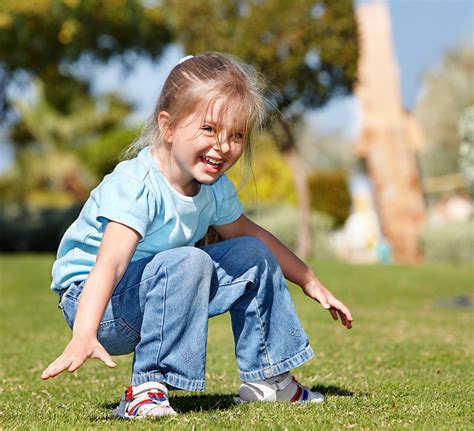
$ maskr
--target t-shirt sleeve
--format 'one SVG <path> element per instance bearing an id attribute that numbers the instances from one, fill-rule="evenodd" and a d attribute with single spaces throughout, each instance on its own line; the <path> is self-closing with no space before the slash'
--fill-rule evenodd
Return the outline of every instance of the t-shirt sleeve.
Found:
<path id="1" fill-rule="evenodd" d="M 222 225 L 231 223 L 239 218 L 243 211 L 243 207 L 238 197 L 234 184 L 223 174 L 214 185 L 213 183 L 213 188 L 216 199 L 216 206 L 217 210 L 214 225 Z"/>
<path id="2" fill-rule="evenodd" d="M 137 179 L 117 176 L 117 177 L 108 179 L 101 184 L 97 191 L 98 208 L 97 221 L 102 224 L 101 229 L 104 229 L 109 221 L 114 221 L 125 225 L 137 231 L 143 239 L 156 214 L 157 210 L 157 202 L 155 197 L 143 183 Z"/>

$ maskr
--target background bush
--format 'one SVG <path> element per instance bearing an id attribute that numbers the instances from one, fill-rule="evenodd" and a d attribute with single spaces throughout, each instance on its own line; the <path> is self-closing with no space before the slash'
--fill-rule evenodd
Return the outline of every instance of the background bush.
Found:
<path id="1" fill-rule="evenodd" d="M 335 171 L 329 172 L 325 171 L 323 172 L 314 172 L 308 176 L 308 182 L 311 198 L 311 206 L 314 211 L 326 213 L 333 217 L 336 226 L 342 226 L 350 214 L 351 202 L 351 198 L 348 183 L 347 174 L 343 171 Z"/>
<path id="2" fill-rule="evenodd" d="M 56 252 L 62 236 L 71 223 L 76 219 L 82 207 L 82 203 L 66 208 L 41 208 L 29 206 L 9 205 L 0 205 L 0 252 Z"/>
<path id="3" fill-rule="evenodd" d="M 442 226 L 426 226 L 422 234 L 421 242 L 426 262 L 459 264 L 474 263 L 474 220 L 472 219 L 466 222 L 453 223 Z"/>
<path id="4" fill-rule="evenodd" d="M 227 174 L 234 183 L 237 188 L 240 199 L 245 207 L 252 208 L 260 206 L 274 206 L 280 204 L 296 205 L 296 196 L 293 175 L 287 161 L 278 149 L 274 141 L 270 135 L 266 133 L 261 133 L 256 139 L 255 145 L 252 150 L 252 159 L 250 172 L 247 166 L 245 160 L 241 159 Z"/>

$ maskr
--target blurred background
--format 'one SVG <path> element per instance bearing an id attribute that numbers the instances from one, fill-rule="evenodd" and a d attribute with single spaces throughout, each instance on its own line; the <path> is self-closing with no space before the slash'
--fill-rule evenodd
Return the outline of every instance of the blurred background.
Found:
<path id="1" fill-rule="evenodd" d="M 254 152 L 253 177 L 245 183 L 238 165 L 231 174 L 249 216 L 269 229 L 303 258 L 340 259 L 356 263 L 392 263 L 415 264 L 426 262 L 461 264 L 474 263 L 474 3 L 470 0 L 286 0 L 101 0 L 2 0 L 0 6 L 0 252 L 55 252 L 63 233 L 78 214 L 89 193 L 118 162 L 125 148 L 138 136 L 142 122 L 150 115 L 167 74 L 182 56 L 212 50 L 231 53 L 248 62 L 268 77 L 279 112 L 268 131 L 260 135 Z"/>

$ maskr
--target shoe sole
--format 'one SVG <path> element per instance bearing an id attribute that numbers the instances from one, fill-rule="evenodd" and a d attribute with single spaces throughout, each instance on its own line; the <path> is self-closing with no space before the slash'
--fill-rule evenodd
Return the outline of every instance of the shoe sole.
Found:
<path id="1" fill-rule="evenodd" d="M 148 418 L 158 419 L 171 416 L 175 416 L 178 414 L 174 413 L 166 414 L 161 416 L 145 415 L 130 416 L 126 415 L 122 415 L 118 413 L 117 409 L 114 409 L 113 412 L 114 417 L 115 417 L 126 420 L 138 420 Z"/>
<path id="2" fill-rule="evenodd" d="M 275 402 L 280 402 L 285 403 L 290 401 L 282 401 L 284 400 L 278 401 L 264 401 L 266 400 L 250 401 L 244 400 L 237 396 L 236 395 L 233 399 L 234 403 L 238 404 L 242 404 L 254 402 L 268 402 L 266 403 Z M 324 399 L 312 399 L 314 400 L 309 400 L 305 402 L 296 402 L 293 404 L 301 404 L 316 403 L 314 404 L 322 403 L 326 400 Z"/>

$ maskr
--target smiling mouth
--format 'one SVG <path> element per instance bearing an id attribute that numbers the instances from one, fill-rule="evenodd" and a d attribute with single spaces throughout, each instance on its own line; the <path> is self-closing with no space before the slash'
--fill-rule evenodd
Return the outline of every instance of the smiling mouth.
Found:
<path id="1" fill-rule="evenodd" d="M 201 156 L 200 158 L 202 162 L 209 166 L 210 166 L 217 169 L 223 164 L 223 160 L 219 160 L 206 156 Z"/>

